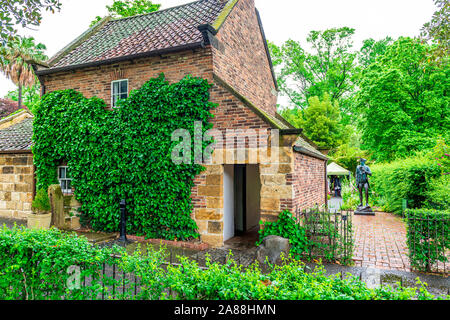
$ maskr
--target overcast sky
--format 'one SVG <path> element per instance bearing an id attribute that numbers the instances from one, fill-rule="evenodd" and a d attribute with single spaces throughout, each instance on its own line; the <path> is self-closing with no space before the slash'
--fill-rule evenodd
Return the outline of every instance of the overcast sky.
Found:
<path id="1" fill-rule="evenodd" d="M 417 36 L 423 24 L 430 20 L 436 9 L 431 0 L 287 0 L 255 0 L 260 13 L 268 40 L 281 44 L 289 38 L 305 42 L 307 34 L 312 30 L 324 30 L 328 28 L 346 26 L 356 28 L 355 47 L 359 48 L 362 41 L 367 38 L 382 39 L 389 35 L 395 39 L 401 36 Z M 62 10 L 53 14 L 45 14 L 41 25 L 36 31 L 20 30 L 20 35 L 31 36 L 48 47 L 47 53 L 50 57 L 86 30 L 93 19 L 97 16 L 103 16 L 107 14 L 106 5 L 111 4 L 114 0 L 62 0 Z M 8 91 L 15 89 L 14 85 L 0 73 L 0 97 L 4 96 Z M 162 9 L 185 3 L 192 2 L 191 0 L 155 0 L 154 3 L 162 3 Z"/>

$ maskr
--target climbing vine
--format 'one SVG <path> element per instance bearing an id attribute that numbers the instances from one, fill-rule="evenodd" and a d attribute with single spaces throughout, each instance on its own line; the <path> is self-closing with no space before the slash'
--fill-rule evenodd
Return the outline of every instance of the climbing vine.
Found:
<path id="1" fill-rule="evenodd" d="M 45 188 L 58 181 L 56 167 L 64 160 L 68 164 L 76 197 L 82 204 L 80 210 L 83 223 L 89 223 L 94 230 L 110 232 L 118 231 L 120 218 L 119 205 L 120 199 L 126 199 L 129 213 L 127 227 L 130 232 L 152 238 L 177 239 L 181 240 L 198 237 L 196 222 L 189 216 L 192 211 L 191 190 L 194 185 L 193 179 L 204 169 L 201 165 L 172 163 L 171 152 L 178 143 L 170 138 L 176 129 L 186 129 L 194 138 L 194 121 L 202 122 L 202 133 L 212 128 L 209 119 L 213 117 L 210 110 L 217 106 L 209 101 L 210 84 L 204 79 L 187 76 L 177 83 L 169 84 L 162 73 L 159 77 L 151 79 L 138 90 L 131 91 L 129 98 L 119 101 L 118 108 L 107 110 L 105 101 L 95 97 L 88 99 L 74 90 L 58 91 L 46 94 L 37 108 L 34 122 L 33 149 L 38 189 Z M 209 144 L 204 142 L 202 146 L 204 151 Z"/>

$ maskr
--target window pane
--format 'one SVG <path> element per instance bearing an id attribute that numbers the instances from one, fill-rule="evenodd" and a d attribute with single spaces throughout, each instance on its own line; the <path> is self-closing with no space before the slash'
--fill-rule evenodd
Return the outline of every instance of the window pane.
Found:
<path id="1" fill-rule="evenodd" d="M 65 172 L 65 168 L 59 168 L 59 177 L 60 179 L 64 179 L 66 177 Z"/>
<path id="2" fill-rule="evenodd" d="M 61 188 L 63 192 L 66 188 L 66 180 L 61 180 Z"/>
<path id="3" fill-rule="evenodd" d="M 128 81 L 121 81 L 120 84 L 121 85 L 120 92 L 123 93 L 127 93 L 128 91 Z"/>
<path id="4" fill-rule="evenodd" d="M 67 180 L 67 185 L 66 186 L 68 191 L 70 192 L 71 190 L 71 180 Z"/>
<path id="5" fill-rule="evenodd" d="M 118 97 L 119 96 L 115 95 L 113 97 L 113 106 L 115 106 L 118 99 Z"/>
<path id="6" fill-rule="evenodd" d="M 114 82 L 113 85 L 113 94 L 117 94 L 119 92 L 119 88 L 120 84 L 119 82 Z"/>
<path id="7" fill-rule="evenodd" d="M 123 93 L 120 95 L 120 99 L 126 99 L 127 97 L 127 93 Z"/>

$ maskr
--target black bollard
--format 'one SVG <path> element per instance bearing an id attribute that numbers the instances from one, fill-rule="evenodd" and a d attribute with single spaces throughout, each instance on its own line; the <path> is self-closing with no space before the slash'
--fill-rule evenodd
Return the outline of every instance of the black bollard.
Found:
<path id="1" fill-rule="evenodd" d="M 119 241 L 126 242 L 127 242 L 126 231 L 126 202 L 125 200 L 121 200 L 120 205 L 121 218 L 120 227 L 120 236 Z"/>

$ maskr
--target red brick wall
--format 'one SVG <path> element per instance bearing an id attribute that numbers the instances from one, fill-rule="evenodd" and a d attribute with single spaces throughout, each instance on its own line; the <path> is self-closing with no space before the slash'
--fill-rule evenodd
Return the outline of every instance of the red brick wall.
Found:
<path id="1" fill-rule="evenodd" d="M 147 81 L 151 78 L 157 77 L 163 71 L 168 81 L 173 82 L 181 80 L 186 74 L 192 74 L 193 76 L 205 78 L 212 83 L 212 53 L 209 46 L 205 49 L 192 50 L 171 54 L 139 59 L 137 60 L 91 68 L 80 69 L 73 72 L 58 73 L 53 75 L 48 75 L 44 77 L 44 81 L 46 88 L 46 92 L 67 89 L 73 89 L 80 92 L 88 98 L 96 96 L 104 100 L 110 107 L 111 99 L 111 81 L 121 79 L 129 79 L 129 90 L 138 89 Z"/>
<path id="2" fill-rule="evenodd" d="M 47 92 L 66 89 L 75 89 L 87 97 L 96 96 L 103 99 L 110 106 L 111 81 L 122 78 L 129 79 L 129 90 L 137 89 L 152 77 L 158 76 L 161 72 L 165 73 L 167 79 L 171 82 L 180 81 L 187 73 L 204 78 L 214 85 L 211 91 L 211 101 L 218 104 L 217 108 L 211 111 L 215 116 L 211 121 L 215 128 L 225 133 L 226 129 L 254 129 L 258 135 L 260 130 L 269 134 L 269 125 L 265 122 L 225 88 L 213 81 L 212 58 L 210 47 L 202 50 L 183 52 L 160 57 L 153 57 L 137 60 L 133 62 L 126 62 L 94 68 L 89 68 L 68 72 L 45 76 L 44 81 Z M 192 190 L 192 199 L 195 208 L 206 208 L 206 197 L 197 195 L 198 186 L 206 185 L 206 175 L 200 173 L 194 181 L 195 186 Z M 263 137 L 258 141 L 258 145 L 266 145 L 268 139 Z"/>
<path id="3" fill-rule="evenodd" d="M 216 36 L 225 50 L 213 48 L 214 58 L 214 72 L 255 105 L 260 108 L 271 114 L 275 114 L 277 100 L 275 87 L 268 58 L 265 49 L 262 34 L 258 22 L 255 7 L 254 0 L 239 0 L 234 8 L 224 23 Z"/>
<path id="4" fill-rule="evenodd" d="M 295 170 L 293 174 L 294 193 L 293 210 L 301 209 L 302 210 L 311 208 L 317 204 L 320 205 L 324 205 L 326 196 L 325 191 L 325 167 L 326 165 L 324 160 L 320 160 L 294 151 L 295 159 Z"/>

